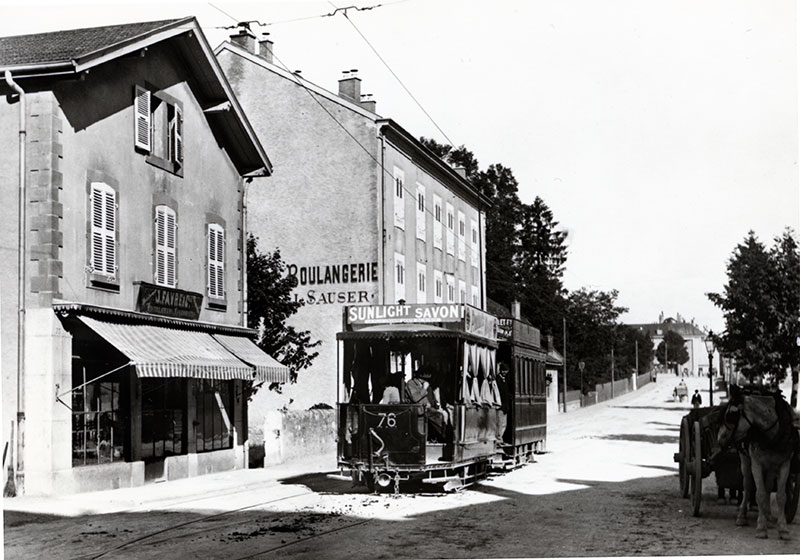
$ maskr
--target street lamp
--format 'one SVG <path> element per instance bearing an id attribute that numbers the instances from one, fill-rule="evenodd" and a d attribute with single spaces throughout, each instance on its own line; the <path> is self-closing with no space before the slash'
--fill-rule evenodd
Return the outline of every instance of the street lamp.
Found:
<path id="1" fill-rule="evenodd" d="M 713 407 L 713 357 L 714 349 L 713 332 L 710 330 L 708 335 L 704 340 L 709 360 L 709 405 Z"/>
<path id="2" fill-rule="evenodd" d="M 579 361 L 578 365 L 580 372 L 580 380 L 581 402 L 581 406 L 582 404 L 584 392 L 583 375 L 585 364 L 583 361 Z"/>

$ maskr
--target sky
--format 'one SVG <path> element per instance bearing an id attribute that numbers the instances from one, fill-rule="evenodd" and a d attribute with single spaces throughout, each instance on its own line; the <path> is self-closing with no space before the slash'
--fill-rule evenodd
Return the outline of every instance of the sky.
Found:
<path id="1" fill-rule="evenodd" d="M 363 92 L 373 94 L 379 115 L 392 118 L 413 134 L 469 148 L 483 169 L 496 162 L 513 169 L 523 203 L 542 197 L 567 233 L 568 255 L 564 284 L 569 289 L 619 290 L 618 304 L 630 309 L 621 319 L 630 323 L 657 322 L 660 313 L 680 316 L 718 331 L 724 327 L 722 316 L 704 294 L 724 290 L 727 261 L 751 229 L 767 245 L 788 226 L 800 231 L 800 189 L 798 185 L 798 13 L 794 0 L 393 0 L 216 2 L 116 2 L 80 3 L 0 0 L 0 36 L 195 15 L 213 48 L 226 39 L 237 21 L 255 20 L 253 31 L 270 33 L 278 63 L 334 93 L 343 70 L 358 69 Z M 333 14 L 336 7 L 374 7 Z"/>

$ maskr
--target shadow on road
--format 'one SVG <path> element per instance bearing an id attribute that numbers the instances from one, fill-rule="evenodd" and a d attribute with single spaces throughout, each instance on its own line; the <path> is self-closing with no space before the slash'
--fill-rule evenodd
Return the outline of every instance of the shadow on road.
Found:
<path id="1" fill-rule="evenodd" d="M 689 406 L 683 407 L 667 407 L 650 405 L 646 406 L 634 405 L 621 405 L 617 406 L 612 406 L 609 408 L 628 409 L 648 409 L 657 410 L 680 411 L 689 411 L 693 408 Z M 673 402 L 671 401 L 664 401 L 667 402 Z"/>
<path id="2" fill-rule="evenodd" d="M 592 439 L 615 440 L 663 444 L 667 443 L 672 444 L 676 444 L 680 441 L 678 436 L 666 435 L 633 434 L 610 434 L 612 435 L 592 436 Z"/>

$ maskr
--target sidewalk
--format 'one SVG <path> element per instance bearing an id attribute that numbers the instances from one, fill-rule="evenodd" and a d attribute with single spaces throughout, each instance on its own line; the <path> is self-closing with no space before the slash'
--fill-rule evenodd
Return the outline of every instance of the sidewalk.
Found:
<path id="1" fill-rule="evenodd" d="M 336 469 L 335 456 L 317 456 L 265 468 L 228 471 L 173 481 L 150 483 L 138 487 L 54 496 L 24 496 L 12 498 L 3 498 L 3 511 L 9 511 L 72 517 L 84 515 L 147 511 L 231 494 L 252 490 L 253 492 L 280 485 L 280 480 L 314 472 L 328 472 Z"/>

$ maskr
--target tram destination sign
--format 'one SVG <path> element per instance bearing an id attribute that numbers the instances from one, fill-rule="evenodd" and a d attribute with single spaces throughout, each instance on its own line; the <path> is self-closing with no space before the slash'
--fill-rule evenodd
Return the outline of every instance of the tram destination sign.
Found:
<path id="1" fill-rule="evenodd" d="M 347 307 L 347 325 L 400 323 L 431 323 L 460 322 L 464 317 L 464 306 L 460 304 L 394 304 L 396 305 L 353 306 Z"/>

